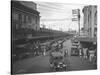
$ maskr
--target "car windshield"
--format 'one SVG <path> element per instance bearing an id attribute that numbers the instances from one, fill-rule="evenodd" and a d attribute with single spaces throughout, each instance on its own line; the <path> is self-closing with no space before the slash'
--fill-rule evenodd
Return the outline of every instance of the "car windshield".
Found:
<path id="1" fill-rule="evenodd" d="M 61 66 L 65 63 L 61 62 L 55 62 L 54 65 L 57 66 L 59 66 L 57 65 Z"/>
<path id="2" fill-rule="evenodd" d="M 78 43 L 78 41 L 74 41 L 74 43 Z"/>
<path id="3" fill-rule="evenodd" d="M 62 57 L 56 57 L 53 59 L 58 60 L 64 58 Z"/>
<path id="4" fill-rule="evenodd" d="M 53 59 L 55 63 L 56 62 L 59 63 L 57 62 L 62 62 L 63 61 L 63 57 L 57 57 Z"/>

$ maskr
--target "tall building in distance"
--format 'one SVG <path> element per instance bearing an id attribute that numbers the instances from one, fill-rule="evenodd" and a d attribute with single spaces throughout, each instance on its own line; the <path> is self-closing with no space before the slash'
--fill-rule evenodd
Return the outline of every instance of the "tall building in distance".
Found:
<path id="1" fill-rule="evenodd" d="M 84 18 L 83 27 L 85 35 L 89 37 L 96 38 L 97 36 L 97 6 L 95 5 L 90 5 L 88 6 L 84 6 L 83 11 Z"/>

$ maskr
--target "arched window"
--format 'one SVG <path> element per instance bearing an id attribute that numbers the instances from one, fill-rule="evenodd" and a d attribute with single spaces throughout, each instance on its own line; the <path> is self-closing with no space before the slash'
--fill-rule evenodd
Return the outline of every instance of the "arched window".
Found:
<path id="1" fill-rule="evenodd" d="M 19 18 L 19 14 L 14 12 L 12 14 L 12 19 L 14 20 L 18 20 Z"/>
<path id="2" fill-rule="evenodd" d="M 94 17 L 94 24 L 97 25 L 97 12 L 96 10 Z"/>

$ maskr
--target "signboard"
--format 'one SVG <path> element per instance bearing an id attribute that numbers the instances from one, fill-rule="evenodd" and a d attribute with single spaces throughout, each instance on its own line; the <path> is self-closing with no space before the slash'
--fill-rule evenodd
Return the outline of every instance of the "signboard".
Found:
<path id="1" fill-rule="evenodd" d="M 72 9 L 72 14 L 73 16 L 72 21 L 79 21 L 80 19 L 80 10 L 78 9 L 74 9 L 73 11 Z"/>
<path id="2" fill-rule="evenodd" d="M 72 14 L 74 15 L 78 15 L 78 9 L 74 9 L 73 11 L 72 9 Z"/>
<path id="3" fill-rule="evenodd" d="M 72 21 L 78 21 L 78 18 L 72 18 Z"/>

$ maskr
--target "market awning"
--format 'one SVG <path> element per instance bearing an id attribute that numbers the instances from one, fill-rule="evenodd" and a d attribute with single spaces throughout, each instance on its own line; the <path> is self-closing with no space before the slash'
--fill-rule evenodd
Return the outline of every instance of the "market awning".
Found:
<path id="1" fill-rule="evenodd" d="M 97 42 L 97 38 L 85 37 L 76 37 L 77 40 L 81 42 Z"/>

